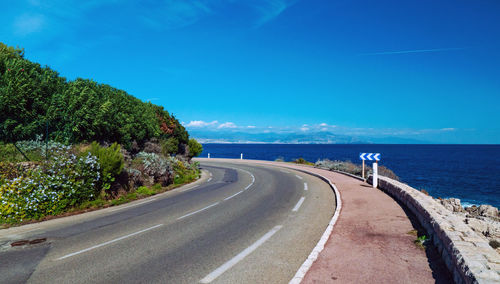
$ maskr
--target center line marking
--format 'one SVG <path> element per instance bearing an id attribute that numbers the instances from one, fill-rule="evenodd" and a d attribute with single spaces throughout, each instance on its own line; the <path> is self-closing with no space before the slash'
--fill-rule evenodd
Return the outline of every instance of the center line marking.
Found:
<path id="1" fill-rule="evenodd" d="M 302 180 L 303 178 L 301 176 L 297 175 L 295 175 L 296 177 Z"/>
<path id="2" fill-rule="evenodd" d="M 126 235 L 100 244 L 72 253 L 69 254 L 56 259 L 56 260 L 60 260 L 76 255 L 95 249 L 112 243 L 125 239 L 144 232 L 151 230 L 158 227 L 162 226 L 164 224 L 159 224 L 152 227 L 138 231 L 137 232 Z"/>
<path id="3" fill-rule="evenodd" d="M 261 238 L 234 257 L 200 280 L 200 283 L 210 283 L 228 270 L 246 257 L 250 254 L 270 238 L 284 226 L 281 225 L 276 226 L 270 231 L 263 236 Z"/>
<path id="4" fill-rule="evenodd" d="M 292 210 L 293 212 L 297 212 L 301 206 L 305 199 L 305 197 L 301 197 L 301 199 L 300 199 Z"/>
<path id="5" fill-rule="evenodd" d="M 308 184 L 306 183 L 304 183 L 304 190 L 307 191 L 308 189 Z"/>
<path id="6" fill-rule="evenodd" d="M 187 214 L 176 219 L 178 220 L 182 219 L 186 217 L 190 216 L 203 211 L 208 209 L 219 204 L 219 202 L 217 202 L 201 209 Z"/>

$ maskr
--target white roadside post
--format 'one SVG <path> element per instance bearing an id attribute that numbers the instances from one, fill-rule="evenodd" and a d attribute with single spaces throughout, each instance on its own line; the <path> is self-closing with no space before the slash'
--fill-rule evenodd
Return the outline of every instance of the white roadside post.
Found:
<path id="1" fill-rule="evenodd" d="M 208 159 L 210 159 L 210 153 L 208 153 Z"/>
<path id="2" fill-rule="evenodd" d="M 378 184 L 378 163 L 376 160 L 373 164 L 373 188 L 377 188 Z"/>
<path id="3" fill-rule="evenodd" d="M 240 158 L 242 161 L 243 157 L 243 153 L 241 153 Z"/>

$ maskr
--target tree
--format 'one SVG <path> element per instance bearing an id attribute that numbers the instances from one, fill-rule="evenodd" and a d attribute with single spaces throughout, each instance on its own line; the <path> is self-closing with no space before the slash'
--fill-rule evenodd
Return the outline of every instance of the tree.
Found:
<path id="1" fill-rule="evenodd" d="M 188 143 L 189 153 L 189 157 L 191 158 L 199 155 L 202 153 L 203 149 L 202 145 L 195 139 L 194 138 L 190 138 Z"/>

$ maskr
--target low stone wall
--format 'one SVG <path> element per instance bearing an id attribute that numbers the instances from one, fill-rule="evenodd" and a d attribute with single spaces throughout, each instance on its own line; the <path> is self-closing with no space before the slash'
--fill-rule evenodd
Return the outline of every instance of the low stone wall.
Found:
<path id="1" fill-rule="evenodd" d="M 379 177 L 378 187 L 386 192 L 394 198 L 402 203 L 415 214 L 421 224 L 427 232 L 434 244 L 438 249 L 449 270 L 453 273 L 453 278 L 456 283 L 500 283 L 500 255 L 489 245 L 487 240 L 473 231 L 470 227 L 466 225 L 462 219 L 445 208 L 431 197 L 403 183 L 384 177 Z M 372 184 L 372 177 L 370 176 L 367 181 Z"/>

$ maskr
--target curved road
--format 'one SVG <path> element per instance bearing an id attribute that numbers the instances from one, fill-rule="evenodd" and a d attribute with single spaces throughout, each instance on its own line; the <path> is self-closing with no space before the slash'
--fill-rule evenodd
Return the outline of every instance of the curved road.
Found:
<path id="1" fill-rule="evenodd" d="M 317 243 L 333 214 L 335 205 L 334 194 L 327 184 L 315 177 L 288 169 L 274 167 L 205 161 L 201 164 L 205 175 L 196 183 L 150 198 L 85 214 L 0 231 L 0 283 L 165 283 L 286 283 L 290 280 Z M 43 243 L 13 247 L 9 246 L 15 240 L 33 240 L 46 237 Z"/>

